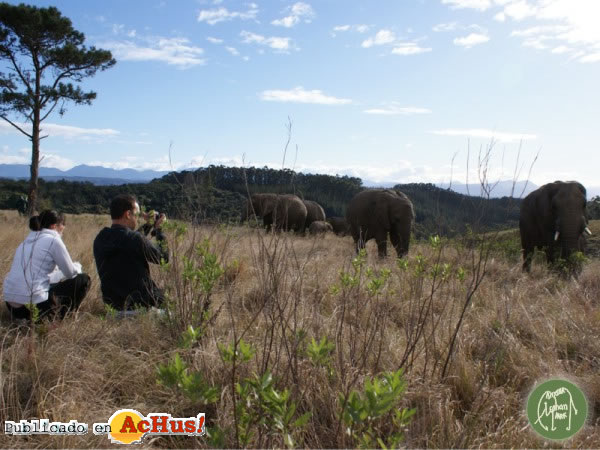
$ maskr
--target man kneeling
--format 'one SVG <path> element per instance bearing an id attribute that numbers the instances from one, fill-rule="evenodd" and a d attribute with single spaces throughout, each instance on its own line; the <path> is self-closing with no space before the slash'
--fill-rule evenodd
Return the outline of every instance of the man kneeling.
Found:
<path id="1" fill-rule="evenodd" d="M 113 226 L 102 229 L 95 239 L 93 248 L 95 260 L 101 284 L 101 289 L 104 302 L 117 310 L 131 310 L 138 307 L 160 307 L 164 300 L 164 295 L 150 277 L 149 262 L 158 264 L 163 260 L 168 263 L 168 252 L 165 239 L 160 227 L 166 218 L 163 213 L 156 220 L 151 234 L 156 237 L 157 244 L 153 244 L 146 236 L 152 227 L 147 224 L 143 227 L 144 234 L 136 230 L 140 212 L 140 208 L 134 196 L 122 193 L 113 199 L 110 206 L 110 212 Z"/>

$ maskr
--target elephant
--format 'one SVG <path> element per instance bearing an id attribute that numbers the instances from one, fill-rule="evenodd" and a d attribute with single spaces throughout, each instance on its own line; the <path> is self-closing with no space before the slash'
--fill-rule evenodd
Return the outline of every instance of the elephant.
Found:
<path id="1" fill-rule="evenodd" d="M 305 224 L 305 228 L 309 228 L 312 223 L 316 221 L 325 221 L 326 216 L 324 211 L 322 207 L 317 202 L 309 200 L 303 200 L 305 206 L 307 210 L 307 215 Z"/>
<path id="2" fill-rule="evenodd" d="M 345 236 L 350 234 L 350 228 L 345 218 L 343 217 L 331 217 L 327 218 L 327 222 L 331 224 L 334 233 L 341 236 Z"/>
<path id="3" fill-rule="evenodd" d="M 273 225 L 277 231 L 286 230 L 293 230 L 299 233 L 303 232 L 307 213 L 306 208 L 300 198 L 294 195 L 288 194 L 258 193 L 260 194 L 252 194 L 250 198 L 242 212 L 242 220 L 245 220 L 253 214 L 258 217 L 262 217 L 265 228 L 270 231 Z"/>
<path id="4" fill-rule="evenodd" d="M 346 210 L 346 218 L 357 249 L 357 251 L 364 248 L 367 241 L 375 238 L 378 249 L 378 254 L 380 258 L 387 256 L 387 240 L 389 235 L 398 257 L 402 257 L 408 253 L 411 229 L 415 216 L 412 202 L 404 193 L 389 189 L 371 189 L 360 192 L 353 197 Z"/>
<path id="5" fill-rule="evenodd" d="M 581 184 L 574 181 L 563 182 L 557 181 L 542 186 L 525 197 L 521 204 L 519 225 L 523 258 L 523 271 L 530 272 L 532 257 L 535 248 L 545 249 L 547 263 L 553 264 L 560 249 L 560 257 L 566 260 L 575 251 L 584 251 L 585 243 L 585 233 L 591 234 L 587 222 L 586 199 L 586 188 Z"/>
<path id="6" fill-rule="evenodd" d="M 275 223 L 278 230 L 282 229 L 286 231 L 289 230 L 293 230 L 297 233 L 304 233 L 307 214 L 307 209 L 302 200 L 298 196 L 291 194 L 282 194 L 278 196 L 278 202 L 276 208 L 273 213 Z"/>
<path id="7" fill-rule="evenodd" d="M 333 228 L 331 224 L 325 221 L 315 221 L 310 224 L 309 229 L 309 234 L 313 235 L 322 234 L 326 233 L 328 231 L 333 231 Z"/>
<path id="8" fill-rule="evenodd" d="M 272 211 L 274 210 L 278 200 L 277 194 L 269 193 L 255 193 L 257 194 L 252 194 L 244 207 L 242 211 L 241 220 L 242 222 L 254 217 L 258 217 L 263 219 L 263 223 L 268 232 L 269 231 L 273 222 Z"/>

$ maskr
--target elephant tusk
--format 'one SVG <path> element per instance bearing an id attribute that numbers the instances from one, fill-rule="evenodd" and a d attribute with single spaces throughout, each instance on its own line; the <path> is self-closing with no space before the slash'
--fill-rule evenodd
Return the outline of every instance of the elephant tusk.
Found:
<path id="1" fill-rule="evenodd" d="M 559 231 L 556 231 L 554 236 L 554 240 L 557 241 L 558 241 L 559 237 L 559 233 L 560 235 Z"/>
<path id="2" fill-rule="evenodd" d="M 592 233 L 590 229 L 588 228 L 590 227 L 586 227 L 584 231 L 589 235 L 592 235 Z"/>

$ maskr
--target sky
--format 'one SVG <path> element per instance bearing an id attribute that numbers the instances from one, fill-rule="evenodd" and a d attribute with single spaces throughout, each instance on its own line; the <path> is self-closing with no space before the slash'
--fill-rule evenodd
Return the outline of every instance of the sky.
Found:
<path id="1" fill-rule="evenodd" d="M 86 38 L 85 45 L 110 50 L 118 64 L 84 81 L 81 87 L 99 94 L 91 106 L 68 105 L 65 115 L 51 114 L 43 124 L 42 165 L 65 170 L 80 164 L 136 169 L 177 170 L 214 164 L 284 168 L 305 172 L 356 176 L 375 182 L 477 182 L 482 175 L 492 181 L 500 179 L 529 179 L 536 183 L 575 179 L 587 185 L 600 185 L 597 175 L 600 164 L 600 25 L 600 0 L 258 0 L 251 2 L 227 0 L 54 0 L 33 2 L 38 7 L 56 6 Z M 30 163 L 30 141 L 4 121 L 0 123 L 0 163 Z"/>

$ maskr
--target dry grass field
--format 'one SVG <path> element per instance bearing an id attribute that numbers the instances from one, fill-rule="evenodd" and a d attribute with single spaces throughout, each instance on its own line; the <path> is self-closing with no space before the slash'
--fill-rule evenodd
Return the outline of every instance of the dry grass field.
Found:
<path id="1" fill-rule="evenodd" d="M 503 247 L 440 241 L 412 243 L 408 258 L 399 263 L 393 256 L 379 262 L 373 241 L 368 243 L 366 258 L 355 258 L 351 237 L 298 237 L 290 234 L 270 235 L 252 228 L 212 226 L 169 231 L 170 249 L 175 255 L 167 267 L 153 267 L 153 276 L 166 291 L 171 302 L 168 315 L 144 314 L 120 320 L 104 309 L 91 247 L 98 230 L 110 223 L 109 216 L 69 216 L 63 239 L 71 254 L 92 277 L 92 287 L 79 312 L 59 323 L 43 324 L 31 329 L 9 323 L 4 305 L 0 305 L 0 421 L 41 418 L 53 421 L 105 422 L 117 409 L 130 408 L 144 413 L 163 412 L 186 418 L 205 411 L 211 436 L 195 437 L 160 436 L 144 441 L 144 446 L 181 448 L 221 446 L 329 448 L 379 446 L 377 436 L 390 443 L 389 437 L 403 433 L 401 446 L 426 448 L 600 448 L 600 260 L 589 259 L 577 280 L 559 277 L 536 260 L 530 275 L 522 274 L 519 255 Z M 546 442 L 530 429 L 525 412 L 526 397 L 537 383 L 551 377 L 565 377 L 583 388 L 590 408 L 587 424 L 576 436 L 565 442 Z M 393 410 L 349 426 L 341 412 L 351 391 L 364 392 L 366 379 L 403 368 L 406 390 L 396 397 Z M 115 447 L 106 437 L 90 433 L 82 436 L 0 436 L 0 448 Z M 4 210 L 0 214 L 0 273 L 4 279 L 16 248 L 28 232 L 25 219 Z M 278 406 L 290 412 L 293 421 L 279 421 L 274 400 L 234 388 L 266 373 L 272 374 L 272 392 L 290 396 Z M 158 373 L 177 353 L 186 366 L 187 374 L 198 373 L 201 380 L 194 389 L 169 385 Z M 415 408 L 415 412 L 406 425 L 395 425 L 393 415 L 398 408 Z M 183 344 L 182 335 L 191 325 L 201 333 Z M 307 422 L 292 423 L 306 413 L 310 413 Z M 600 236 L 600 224 L 592 222 L 592 231 Z M 329 345 L 315 346 L 325 336 Z M 226 353 L 235 341 L 237 352 Z M 214 396 L 204 389 L 216 387 Z"/>

